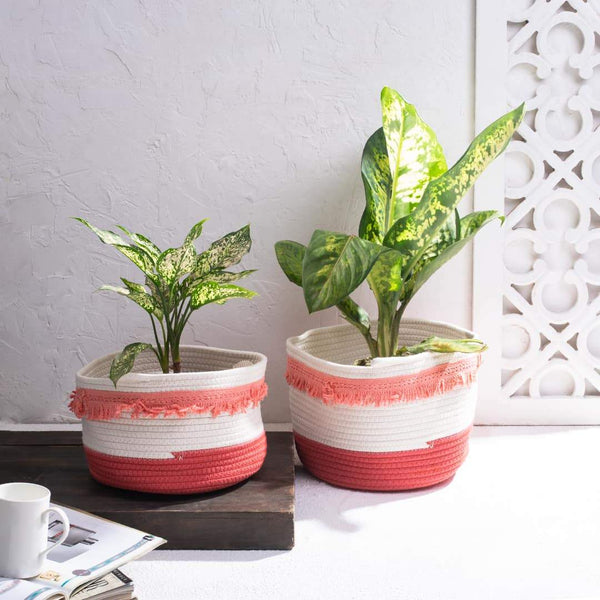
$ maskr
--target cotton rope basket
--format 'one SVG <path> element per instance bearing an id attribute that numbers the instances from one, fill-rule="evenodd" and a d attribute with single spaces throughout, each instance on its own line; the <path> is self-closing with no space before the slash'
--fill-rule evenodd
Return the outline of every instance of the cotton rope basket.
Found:
<path id="1" fill-rule="evenodd" d="M 365 490 L 401 490 L 425 487 L 450 479 L 466 458 L 476 399 L 476 376 L 480 361 L 480 354 L 448 353 L 426 353 L 394 359 L 386 359 L 378 366 L 353 366 L 354 361 L 369 356 L 368 347 L 360 334 L 351 324 L 311 330 L 287 341 L 288 364 L 286 377 L 289 384 L 292 419 L 296 445 L 300 459 L 306 468 L 318 478 L 341 487 Z M 432 335 L 448 338 L 474 337 L 472 333 L 446 324 L 426 321 L 405 320 L 400 327 L 400 345 L 413 345 Z"/>
<path id="2" fill-rule="evenodd" d="M 268 392 L 264 379 L 267 360 L 263 354 L 194 346 L 181 347 L 181 356 L 184 372 L 165 374 L 159 371 L 155 355 L 150 350 L 137 356 L 133 371 L 120 379 L 116 391 L 108 375 L 114 354 L 98 359 L 81 369 L 76 375 L 76 389 L 71 396 L 70 409 L 82 419 L 84 448 L 92 477 L 100 482 L 114 487 L 154 493 L 193 493 L 217 490 L 245 480 L 260 469 L 266 454 L 266 440 L 259 405 Z"/>

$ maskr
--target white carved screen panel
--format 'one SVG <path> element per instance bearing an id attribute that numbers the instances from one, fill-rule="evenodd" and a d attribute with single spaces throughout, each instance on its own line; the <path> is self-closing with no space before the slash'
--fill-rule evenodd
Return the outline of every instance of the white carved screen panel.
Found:
<path id="1" fill-rule="evenodd" d="M 477 6 L 477 81 L 476 118 L 478 130 L 511 107 L 525 100 L 527 111 L 515 140 L 510 144 L 504 159 L 475 187 L 475 210 L 493 207 L 504 212 L 506 219 L 503 228 L 485 234 L 476 242 L 474 264 L 474 328 L 492 347 L 482 372 L 481 392 L 477 420 L 484 423 L 600 423 L 600 122 L 600 1 L 586 0 L 515 0 L 508 2 L 479 0 Z"/>

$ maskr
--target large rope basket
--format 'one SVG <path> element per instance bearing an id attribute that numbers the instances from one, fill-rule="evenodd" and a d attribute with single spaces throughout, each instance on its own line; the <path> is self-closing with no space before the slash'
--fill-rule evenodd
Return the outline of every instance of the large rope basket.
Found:
<path id="1" fill-rule="evenodd" d="M 314 476 L 337 486 L 365 490 L 404 490 L 430 486 L 450 479 L 466 458 L 476 399 L 476 377 L 481 355 L 458 353 L 425 353 L 383 361 L 377 366 L 354 366 L 354 361 L 369 356 L 369 351 L 360 333 L 351 324 L 311 330 L 287 341 L 288 364 L 286 377 L 289 384 L 292 419 L 296 445 L 301 462 Z M 425 321 L 405 320 L 400 329 L 400 346 L 415 344 L 432 335 L 448 338 L 473 338 L 473 333 L 445 324 Z"/>
<path id="2" fill-rule="evenodd" d="M 137 357 L 133 371 L 120 379 L 116 390 L 108 376 L 113 355 L 104 356 L 78 371 L 70 408 L 82 420 L 84 448 L 91 474 L 97 481 L 114 487 L 153 493 L 185 494 L 212 491 L 230 486 L 248 478 L 260 469 L 266 454 L 266 439 L 260 411 L 260 403 L 268 391 L 264 379 L 267 360 L 263 354 L 205 347 L 187 346 L 181 348 L 181 360 L 185 372 L 165 374 L 159 371 L 155 354 L 146 351 Z"/>

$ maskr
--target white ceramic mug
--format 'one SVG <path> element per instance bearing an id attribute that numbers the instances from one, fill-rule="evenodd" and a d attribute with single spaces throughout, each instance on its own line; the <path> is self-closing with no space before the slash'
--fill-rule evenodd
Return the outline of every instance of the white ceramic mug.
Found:
<path id="1" fill-rule="evenodd" d="M 62 509 L 49 507 L 51 492 L 43 486 L 31 483 L 14 482 L 0 485 L 0 576 L 11 578 L 27 578 L 37 576 L 42 572 L 46 555 L 51 549 L 60 544 L 67 538 L 70 526 L 68 518 Z M 51 512 L 58 513 L 63 523 L 64 529 L 59 539 L 48 546 L 48 516 Z"/>

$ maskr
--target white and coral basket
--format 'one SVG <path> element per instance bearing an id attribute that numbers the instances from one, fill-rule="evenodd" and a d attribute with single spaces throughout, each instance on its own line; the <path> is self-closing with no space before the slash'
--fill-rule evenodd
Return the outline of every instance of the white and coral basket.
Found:
<path id="1" fill-rule="evenodd" d="M 286 377 L 289 384 L 292 419 L 297 450 L 304 466 L 318 478 L 338 486 L 366 490 L 402 490 L 429 486 L 451 478 L 467 456 L 469 436 L 474 416 L 476 397 L 476 376 L 480 361 L 480 354 L 448 353 L 427 353 L 384 360 L 377 366 L 354 366 L 354 361 L 368 356 L 369 351 L 360 333 L 351 324 L 311 330 L 287 341 L 288 364 Z M 473 338 L 473 333 L 446 324 L 426 321 L 405 320 L 400 327 L 400 345 L 413 345 L 432 335 L 448 338 Z"/>
<path id="2" fill-rule="evenodd" d="M 157 360 L 152 352 L 144 352 L 137 357 L 134 370 L 120 379 L 116 390 L 108 376 L 114 353 L 94 361 L 78 371 L 70 408 L 83 422 L 83 443 L 91 475 L 100 482 L 114 487 L 154 493 L 195 493 L 220 489 L 245 480 L 260 469 L 266 454 L 266 440 L 259 404 L 268 392 L 264 379 L 267 360 L 263 354 L 184 345 L 180 350 L 184 372 L 164 374 L 157 370 Z"/>

